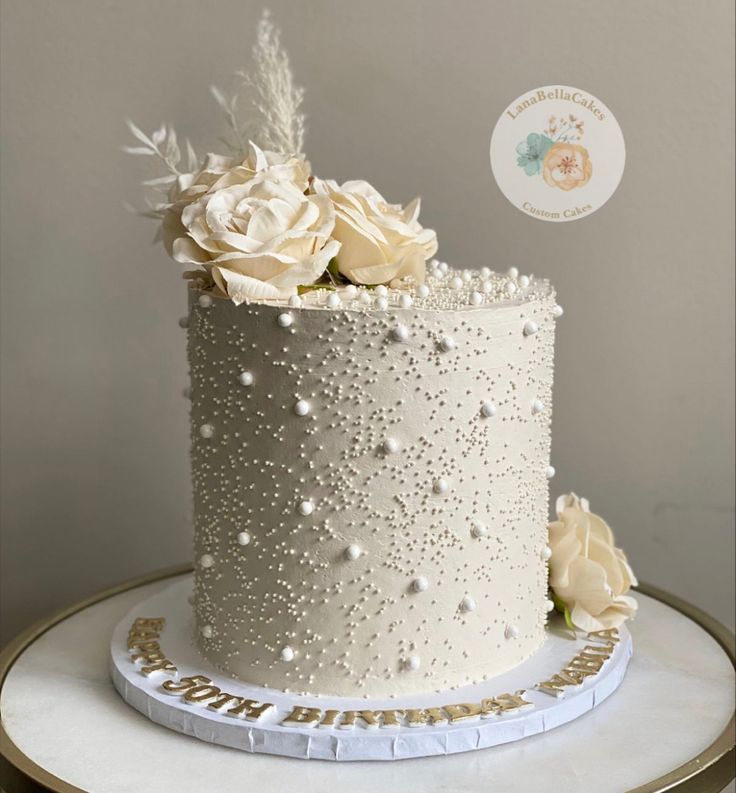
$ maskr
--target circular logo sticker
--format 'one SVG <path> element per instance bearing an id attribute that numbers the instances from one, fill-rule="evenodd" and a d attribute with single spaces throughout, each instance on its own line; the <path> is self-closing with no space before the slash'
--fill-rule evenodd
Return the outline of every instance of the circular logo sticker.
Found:
<path id="1" fill-rule="evenodd" d="M 604 205 L 615 191 L 623 174 L 625 159 L 625 146 L 622 131 L 611 111 L 598 99 L 588 92 L 573 87 L 552 85 L 535 89 L 524 94 L 510 104 L 500 117 L 493 132 L 490 149 L 491 166 L 499 188 L 511 203 L 526 214 L 538 219 L 555 222 L 565 222 L 588 216 Z"/>

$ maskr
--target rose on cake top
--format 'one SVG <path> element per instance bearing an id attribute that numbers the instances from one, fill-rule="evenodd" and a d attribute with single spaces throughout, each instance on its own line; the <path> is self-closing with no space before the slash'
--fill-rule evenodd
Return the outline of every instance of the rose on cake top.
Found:
<path id="1" fill-rule="evenodd" d="M 266 14 L 260 22 L 254 53 L 254 72 L 244 76 L 244 84 L 252 90 L 256 121 L 242 126 L 236 119 L 237 96 L 228 101 L 216 88 L 212 92 L 224 111 L 234 140 L 228 142 L 233 153 L 227 156 L 210 152 L 200 161 L 187 141 L 188 170 L 180 171 L 181 155 L 174 130 L 165 126 L 149 137 L 129 122 L 130 130 L 143 146 L 125 148 L 132 154 L 156 155 L 170 173 L 143 184 L 166 191 L 144 214 L 161 222 L 160 237 L 170 255 L 180 263 L 198 268 L 185 274 L 199 280 L 204 287 L 240 303 L 252 300 L 286 299 L 316 285 L 329 289 L 348 283 L 371 286 L 400 281 L 416 284 L 424 283 L 426 261 L 437 252 L 436 232 L 420 226 L 418 198 L 405 207 L 390 203 L 366 181 L 354 180 L 342 184 L 314 177 L 302 149 L 304 117 L 300 110 L 302 91 L 294 86 L 287 54 L 281 48 L 279 34 Z"/>
<path id="2" fill-rule="evenodd" d="M 418 221 L 420 201 L 417 197 L 406 208 L 389 203 L 368 182 L 361 180 L 347 181 L 340 187 L 335 181 L 314 179 L 311 190 L 330 199 L 336 215 L 333 237 L 341 243 L 341 249 L 337 256 L 337 271 L 353 284 L 381 284 L 410 277 L 417 283 L 424 283 L 426 261 L 434 255 L 438 248 L 436 234 L 433 230 L 423 228 Z"/>
<path id="3" fill-rule="evenodd" d="M 550 556 L 549 561 L 549 581 L 556 607 L 564 613 L 568 625 L 588 632 L 619 627 L 626 619 L 634 616 L 637 610 L 637 601 L 627 594 L 637 581 L 623 551 L 616 547 L 613 534 L 607 523 L 599 516 L 591 512 L 588 500 L 571 493 L 559 497 L 556 504 L 557 520 L 548 524 Z"/>

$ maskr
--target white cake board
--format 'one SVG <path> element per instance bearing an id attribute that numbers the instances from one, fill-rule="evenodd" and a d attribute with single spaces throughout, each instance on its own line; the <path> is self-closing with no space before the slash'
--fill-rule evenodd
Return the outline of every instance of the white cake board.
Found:
<path id="1" fill-rule="evenodd" d="M 622 683 L 632 652 L 631 636 L 625 626 L 619 629 L 620 640 L 601 670 L 581 685 L 567 688 L 563 697 L 554 697 L 532 687 L 561 671 L 589 641 L 583 634 L 574 639 L 559 618 L 551 619 L 547 640 L 535 655 L 512 670 L 485 682 L 438 693 L 375 699 L 300 695 L 247 684 L 233 679 L 206 662 L 192 643 L 193 623 L 188 597 L 193 586 L 189 576 L 140 603 L 116 626 L 110 645 L 111 676 L 116 689 L 127 703 L 158 724 L 208 742 L 247 751 L 307 759 L 345 760 L 391 760 L 457 753 L 499 745 L 548 731 L 583 715 L 604 701 Z M 339 711 L 426 708 L 466 702 L 473 703 L 521 690 L 533 707 L 503 715 L 451 723 L 389 729 L 368 729 L 358 720 L 352 730 L 282 725 L 281 721 L 298 705 Z M 275 708 L 257 721 L 247 721 L 207 708 L 205 703 L 191 703 L 162 689 L 162 682 L 192 675 L 204 675 L 225 692 L 262 702 L 274 703 Z M 141 672 L 141 662 L 134 662 L 127 647 L 128 631 L 137 617 L 165 617 L 166 623 L 159 640 L 166 657 L 176 665 L 179 674 L 172 676 L 158 672 L 148 676 Z"/>

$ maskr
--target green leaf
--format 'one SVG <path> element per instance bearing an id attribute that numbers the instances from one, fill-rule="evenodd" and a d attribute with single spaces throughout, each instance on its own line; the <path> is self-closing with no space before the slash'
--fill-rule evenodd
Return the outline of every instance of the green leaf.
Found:
<path id="1" fill-rule="evenodd" d="M 305 285 L 301 285 L 297 287 L 297 291 L 299 295 L 301 295 L 311 291 L 318 290 L 323 290 L 334 291 L 336 287 L 328 283 L 314 283 L 316 284 Z"/>
<path id="2" fill-rule="evenodd" d="M 573 631 L 577 629 L 572 621 L 571 612 L 569 608 L 554 592 L 550 592 L 550 595 L 555 607 L 555 610 L 562 614 L 568 628 Z"/>

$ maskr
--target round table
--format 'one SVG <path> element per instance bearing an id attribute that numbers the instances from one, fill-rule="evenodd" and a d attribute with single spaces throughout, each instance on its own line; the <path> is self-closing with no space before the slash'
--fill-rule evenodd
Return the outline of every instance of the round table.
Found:
<path id="1" fill-rule="evenodd" d="M 0 654 L 0 755 L 0 775 L 5 793 L 39 790 L 132 793 L 148 790 L 180 793 L 237 790 L 255 786 L 259 793 L 276 793 L 293 787 L 303 793 L 339 788 L 354 793 L 400 790 L 537 793 L 541 790 L 595 793 L 720 792 L 734 776 L 734 635 L 701 610 L 652 586 L 639 586 L 640 613 L 631 625 L 635 652 L 624 683 L 602 706 L 563 727 L 513 744 L 451 756 L 389 762 L 328 763 L 249 754 L 201 742 L 156 725 L 125 704 L 112 687 L 108 674 L 108 646 L 113 627 L 135 604 L 190 570 L 187 565 L 122 584 L 80 603 L 27 630 Z"/>

